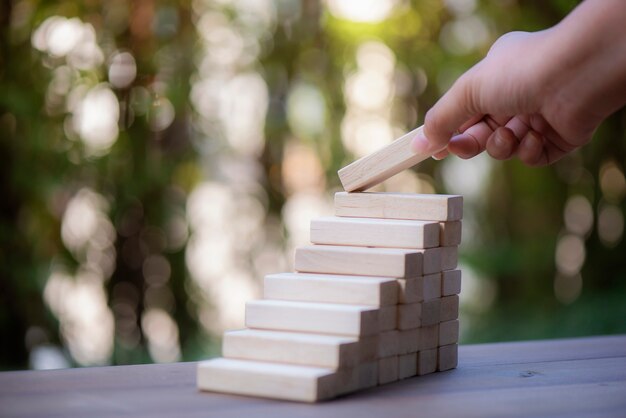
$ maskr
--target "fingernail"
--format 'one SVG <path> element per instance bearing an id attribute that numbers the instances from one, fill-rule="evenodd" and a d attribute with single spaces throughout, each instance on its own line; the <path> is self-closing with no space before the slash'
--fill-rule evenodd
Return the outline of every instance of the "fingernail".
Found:
<path id="1" fill-rule="evenodd" d="M 412 149 L 417 153 L 421 154 L 428 153 L 431 147 L 430 143 L 424 134 L 422 129 L 417 134 L 413 139 L 411 145 Z"/>

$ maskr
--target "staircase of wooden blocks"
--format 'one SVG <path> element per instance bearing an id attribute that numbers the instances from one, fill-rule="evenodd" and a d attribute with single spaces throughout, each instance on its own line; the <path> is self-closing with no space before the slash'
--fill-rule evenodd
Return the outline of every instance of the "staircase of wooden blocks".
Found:
<path id="1" fill-rule="evenodd" d="M 459 331 L 458 315 L 462 273 L 457 269 L 457 248 L 461 240 L 462 196 L 385 193 L 342 193 L 335 194 L 335 217 L 315 218 L 311 223 L 311 245 L 295 249 L 295 273 L 268 274 L 264 282 L 264 298 L 246 304 L 246 329 L 226 332 L 223 339 L 223 358 L 209 360 L 198 364 L 197 381 L 199 389 L 226 393 L 313 402 L 419 375 L 456 368 Z"/>

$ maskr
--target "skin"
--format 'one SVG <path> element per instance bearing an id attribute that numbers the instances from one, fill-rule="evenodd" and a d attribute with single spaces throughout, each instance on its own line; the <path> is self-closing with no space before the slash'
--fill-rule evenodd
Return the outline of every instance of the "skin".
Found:
<path id="1" fill-rule="evenodd" d="M 540 32 L 512 32 L 504 35 L 495 42 L 485 58 L 460 77 L 449 90 L 426 114 L 423 133 L 414 138 L 412 145 L 417 152 L 431 154 L 438 160 L 451 153 L 465 159 L 471 158 L 486 150 L 494 159 L 505 160 L 516 157 L 529 166 L 541 166 L 550 164 L 589 142 L 602 121 L 626 104 L 626 5 L 623 0 L 586 0 L 556 26 Z"/>

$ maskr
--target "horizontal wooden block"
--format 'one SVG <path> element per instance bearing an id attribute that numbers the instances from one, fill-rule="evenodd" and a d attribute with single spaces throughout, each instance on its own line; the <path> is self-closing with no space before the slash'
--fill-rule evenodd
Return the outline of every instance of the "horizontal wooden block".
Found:
<path id="1" fill-rule="evenodd" d="M 447 296 L 461 293 L 461 281 L 462 275 L 461 270 L 448 270 L 442 272 L 442 296 Z"/>
<path id="2" fill-rule="evenodd" d="M 362 339 L 351 337 L 302 333 L 248 329 L 225 332 L 223 338 L 222 353 L 225 358 L 304 365 L 336 369 L 355 367 L 361 363 L 378 359 L 377 337 L 366 337 Z"/>
<path id="3" fill-rule="evenodd" d="M 434 349 L 438 347 L 439 337 L 439 324 L 434 325 L 420 327 L 420 339 L 419 350 L 422 351 L 427 350 Z"/>
<path id="4" fill-rule="evenodd" d="M 438 345 L 441 346 L 458 343 L 459 339 L 459 319 L 447 321 L 439 323 L 439 341 Z"/>
<path id="5" fill-rule="evenodd" d="M 399 347 L 400 333 L 398 330 L 391 330 L 389 331 L 381 332 L 378 337 L 378 358 L 383 358 L 398 355 L 399 351 Z"/>
<path id="6" fill-rule="evenodd" d="M 310 238 L 312 243 L 317 244 L 369 247 L 380 247 L 426 249 L 439 246 L 440 225 L 436 222 L 429 221 L 383 219 L 356 218 L 342 217 L 323 217 L 311 220 L 311 231 Z"/>
<path id="7" fill-rule="evenodd" d="M 358 390 L 368 389 L 374 387 L 378 385 L 378 380 L 379 376 L 378 369 L 378 360 L 376 360 L 361 364 L 357 367 L 358 371 Z"/>
<path id="8" fill-rule="evenodd" d="M 422 300 L 429 300 L 441 297 L 441 290 L 442 286 L 441 284 L 442 278 L 441 273 L 437 272 L 439 273 L 429 274 L 424 276 L 420 278 L 422 282 L 423 295 Z"/>
<path id="9" fill-rule="evenodd" d="M 398 356 L 392 356 L 388 357 L 379 359 L 378 367 L 379 377 L 378 381 L 379 385 L 390 383 L 398 380 Z"/>
<path id="10" fill-rule="evenodd" d="M 458 247 L 454 246 L 449 247 L 440 247 L 441 253 L 440 255 L 441 259 L 441 270 L 452 270 L 457 268 L 458 262 Z"/>
<path id="11" fill-rule="evenodd" d="M 444 371 L 456 368 L 458 364 L 458 344 L 450 344 L 438 348 L 438 365 L 437 369 L 440 371 Z"/>
<path id="12" fill-rule="evenodd" d="M 340 192 L 335 194 L 335 216 L 393 219 L 402 219 L 436 221 L 453 221 L 462 219 L 463 207 L 463 197 L 456 195 L 426 194 L 398 193 L 376 193 L 372 192 L 362 193 L 352 193 Z"/>
<path id="13" fill-rule="evenodd" d="M 399 380 L 405 379 L 417 375 L 417 353 L 409 353 L 411 354 L 400 355 L 398 358 L 398 376 Z"/>
<path id="14" fill-rule="evenodd" d="M 264 299 L 333 303 L 380 306 L 397 305 L 398 293 L 398 284 L 395 279 L 371 277 L 347 276 L 297 273 L 280 273 L 266 276 L 264 282 Z"/>
<path id="15" fill-rule="evenodd" d="M 224 393 L 271 398 L 295 401 L 313 402 L 332 398 L 347 391 L 358 390 L 359 370 L 355 368 L 342 371 L 336 371 L 326 368 L 260 362 L 243 360 L 218 358 L 199 363 L 197 370 L 197 385 L 199 389 Z"/>
<path id="16" fill-rule="evenodd" d="M 397 326 L 399 330 L 406 330 L 421 327 L 422 309 L 422 303 L 415 303 L 413 304 L 408 304 L 398 305 L 398 324 Z"/>
<path id="17" fill-rule="evenodd" d="M 423 154 L 415 152 L 411 146 L 411 141 L 422 128 L 421 126 L 397 139 L 373 153 L 359 159 L 339 170 L 338 174 L 341 182 L 345 190 L 350 192 L 360 190 L 365 190 L 374 186 L 384 181 L 394 175 L 430 157 L 430 153 Z"/>
<path id="18" fill-rule="evenodd" d="M 423 298 L 423 280 L 418 281 L 417 278 L 409 278 L 407 279 L 397 279 L 398 289 L 398 303 L 403 304 L 413 303 L 420 302 Z"/>
<path id="19" fill-rule="evenodd" d="M 417 352 L 419 350 L 420 332 L 421 328 L 413 328 L 415 329 L 405 330 L 399 331 L 399 349 L 398 354 L 401 355 Z"/>
<path id="20" fill-rule="evenodd" d="M 364 336 L 373 335 L 379 332 L 379 314 L 378 309 L 368 306 L 316 303 L 267 300 L 255 300 L 246 303 L 246 326 L 250 328 L 317 333 L 353 336 Z"/>
<path id="21" fill-rule="evenodd" d="M 397 304 L 393 306 L 386 306 L 379 308 L 379 331 L 385 331 L 392 330 L 397 328 L 398 315 L 398 311 Z"/>
<path id="22" fill-rule="evenodd" d="M 410 277 L 416 277 L 422 275 L 424 262 L 424 256 L 423 252 L 428 251 L 428 256 L 433 257 L 430 252 L 434 250 L 440 250 L 440 248 L 425 250 L 393 249 L 389 248 L 374 248 L 339 246 L 315 245 L 296 248 L 295 257 L 295 270 L 302 272 L 376 276 L 401 278 Z M 429 260 L 428 267 L 437 260 Z"/>
<path id="23" fill-rule="evenodd" d="M 459 295 L 449 295 L 441 298 L 440 318 L 440 322 L 450 321 L 459 318 Z"/>
<path id="24" fill-rule="evenodd" d="M 437 361 L 438 353 L 438 349 L 436 348 L 434 349 L 425 350 L 417 352 L 417 374 L 419 376 L 435 372 L 437 369 L 438 364 Z"/>
<path id="25" fill-rule="evenodd" d="M 440 246 L 456 246 L 460 245 L 462 238 L 462 221 L 450 221 L 448 222 L 440 222 Z"/>
<path id="26" fill-rule="evenodd" d="M 441 320 L 441 306 L 442 298 L 438 298 L 421 302 L 422 306 L 421 317 L 421 326 L 428 326 L 438 324 Z"/>

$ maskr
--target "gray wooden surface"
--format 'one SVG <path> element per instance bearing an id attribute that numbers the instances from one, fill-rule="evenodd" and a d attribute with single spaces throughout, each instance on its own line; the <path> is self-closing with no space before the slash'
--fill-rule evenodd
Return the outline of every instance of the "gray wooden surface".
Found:
<path id="1" fill-rule="evenodd" d="M 369 417 L 501 417 L 505 416 L 626 417 L 626 335 L 591 338 L 461 346 L 459 366 L 456 370 L 414 378 L 372 389 L 321 404 L 302 404 L 198 392 L 195 387 L 195 363 L 125 366 L 46 371 L 0 372 L 0 417 L 57 417 L 61 416 L 94 417 L 114 416 L 159 417 L 200 416 L 232 417 L 259 416 L 364 418 Z"/>

